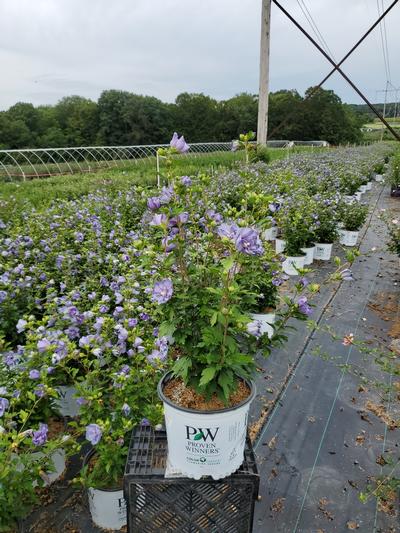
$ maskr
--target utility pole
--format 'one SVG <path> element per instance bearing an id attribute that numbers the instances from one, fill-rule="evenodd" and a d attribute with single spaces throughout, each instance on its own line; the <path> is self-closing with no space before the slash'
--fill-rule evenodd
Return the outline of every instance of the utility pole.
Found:
<path id="1" fill-rule="evenodd" d="M 260 63 L 259 86 L 258 114 L 257 131 L 257 143 L 265 146 L 267 141 L 268 123 L 268 109 L 269 87 L 269 70 L 270 48 L 270 33 L 271 11 L 271 6 L 272 0 L 262 0 L 261 27 L 260 52 Z"/>
<path id="2" fill-rule="evenodd" d="M 383 118 L 386 118 L 386 113 L 387 97 L 389 81 L 387 79 L 385 91 L 385 95 L 383 111 Z M 383 140 L 384 132 L 384 126 L 382 125 L 381 134 L 381 139 L 380 137 L 381 142 Z"/>

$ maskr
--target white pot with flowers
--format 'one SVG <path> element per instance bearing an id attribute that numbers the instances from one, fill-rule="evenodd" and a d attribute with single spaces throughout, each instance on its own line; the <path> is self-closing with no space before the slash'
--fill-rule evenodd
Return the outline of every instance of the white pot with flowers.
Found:
<path id="1" fill-rule="evenodd" d="M 339 243 L 346 246 L 356 246 L 360 229 L 364 224 L 368 214 L 368 207 L 365 205 L 356 203 L 348 205 L 350 204 L 343 203 L 339 209 L 339 220 L 342 224 L 339 230 Z"/>
<path id="2" fill-rule="evenodd" d="M 162 252 L 162 244 L 170 236 L 172 245 L 163 257 L 152 291 L 152 297 L 160 322 L 160 334 L 173 336 L 175 357 L 171 370 L 159 381 L 158 392 L 163 402 L 168 443 L 168 460 L 173 469 L 188 477 L 198 479 L 206 475 L 219 479 L 229 475 L 242 465 L 249 408 L 256 393 L 252 377 L 255 367 L 255 355 L 260 342 L 269 346 L 269 337 L 261 333 L 262 323 L 251 319 L 243 307 L 243 300 L 249 296 L 249 287 L 246 281 L 246 272 L 265 274 L 264 264 L 269 262 L 259 231 L 251 227 L 240 227 L 232 221 L 222 221 L 220 215 L 208 205 L 203 195 L 194 189 L 189 195 L 179 184 L 175 182 L 171 201 L 155 214 L 151 223 Z M 299 312 L 299 305 L 293 305 L 290 312 Z M 199 449 L 211 450 L 207 453 L 199 454 Z M 251 287 L 251 294 L 257 294 L 256 287 Z"/>

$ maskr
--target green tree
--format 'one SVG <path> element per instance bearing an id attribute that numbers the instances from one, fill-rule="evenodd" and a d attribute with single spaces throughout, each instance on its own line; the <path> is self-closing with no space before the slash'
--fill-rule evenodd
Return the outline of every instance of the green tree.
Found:
<path id="1" fill-rule="evenodd" d="M 241 93 L 230 99 L 219 103 L 219 121 L 216 125 L 216 140 L 224 141 L 228 141 L 239 138 L 240 133 L 256 130 L 257 126 L 258 100 L 256 96 L 246 93 Z"/>
<path id="2" fill-rule="evenodd" d="M 185 136 L 187 142 L 201 142 L 218 140 L 216 130 L 216 125 L 219 121 L 219 107 L 218 102 L 214 99 L 201 93 L 181 93 L 176 99 L 175 103 L 174 124 L 174 129 Z"/>

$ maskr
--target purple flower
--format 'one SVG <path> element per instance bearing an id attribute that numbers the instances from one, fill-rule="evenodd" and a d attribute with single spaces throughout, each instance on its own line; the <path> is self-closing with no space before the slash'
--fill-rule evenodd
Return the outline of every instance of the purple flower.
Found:
<path id="1" fill-rule="evenodd" d="M 258 232 L 250 228 L 240 228 L 237 233 L 235 243 L 237 250 L 248 255 L 260 255 L 263 253 L 263 249 L 262 244 L 260 240 Z"/>
<path id="2" fill-rule="evenodd" d="M 164 186 L 161 191 L 161 193 L 159 197 L 161 204 L 168 204 L 172 199 L 174 195 L 173 187 L 166 187 Z"/>
<path id="3" fill-rule="evenodd" d="M 77 402 L 78 406 L 86 405 L 88 403 L 88 399 L 87 401 L 84 397 L 77 397 L 76 400 L 76 404 Z"/>
<path id="4" fill-rule="evenodd" d="M 257 339 L 261 337 L 262 335 L 261 329 L 262 325 L 260 321 L 259 320 L 255 320 L 253 321 L 248 323 L 247 326 L 247 332 L 251 335 L 257 338 Z"/>
<path id="5" fill-rule="evenodd" d="M 158 226 L 165 225 L 167 222 L 167 217 L 165 214 L 161 213 L 162 214 L 155 214 L 150 222 L 150 225 L 154 226 Z"/>
<path id="6" fill-rule="evenodd" d="M 9 405 L 9 403 L 8 399 L 1 397 L 0 398 L 0 417 L 2 417 L 7 409 L 8 409 Z"/>
<path id="7" fill-rule="evenodd" d="M 340 272 L 340 273 L 342 280 L 347 281 L 354 281 L 354 278 L 351 270 L 349 269 L 344 269 L 344 270 Z"/>
<path id="8" fill-rule="evenodd" d="M 232 224 L 224 223 L 217 227 L 217 232 L 220 237 L 226 237 L 232 240 L 236 238 L 237 233 L 239 229 L 237 225 L 233 223 Z"/>
<path id="9" fill-rule="evenodd" d="M 165 361 L 167 357 L 167 355 L 162 353 L 158 350 L 153 350 L 146 358 L 149 363 L 151 364 Z"/>
<path id="10" fill-rule="evenodd" d="M 86 439 L 93 445 L 94 445 L 98 444 L 101 439 L 102 435 L 102 431 L 99 425 L 93 423 L 86 426 Z"/>
<path id="11" fill-rule="evenodd" d="M 121 409 L 124 415 L 124 416 L 128 416 L 130 414 L 131 410 L 130 406 L 126 403 L 124 403 Z"/>
<path id="12" fill-rule="evenodd" d="M 307 278 L 306 277 L 302 277 L 299 281 L 299 282 L 302 286 L 304 288 L 308 286 L 309 284 L 309 282 Z"/>
<path id="13" fill-rule="evenodd" d="M 31 379 L 38 379 L 40 378 L 40 374 L 39 370 L 35 369 L 32 369 L 29 373 L 30 380 Z"/>
<path id="14" fill-rule="evenodd" d="M 174 241 L 174 237 L 168 236 L 167 236 L 162 239 L 162 245 L 164 249 L 165 252 L 168 253 L 172 251 L 172 250 L 176 248 L 176 245 Z"/>
<path id="15" fill-rule="evenodd" d="M 151 425 L 149 420 L 147 418 L 143 418 L 141 421 L 141 425 L 144 426 L 149 426 Z"/>
<path id="16" fill-rule="evenodd" d="M 27 324 L 27 321 L 23 319 L 19 319 L 16 325 L 16 328 L 18 333 L 22 333 L 24 331 Z"/>
<path id="17" fill-rule="evenodd" d="M 46 339 L 42 339 L 37 342 L 37 348 L 40 354 L 46 351 L 51 347 L 51 343 Z"/>
<path id="18" fill-rule="evenodd" d="M 80 333 L 78 328 L 74 326 L 71 326 L 67 328 L 66 333 L 69 338 L 70 339 L 72 340 L 79 337 Z"/>
<path id="19" fill-rule="evenodd" d="M 308 303 L 307 299 L 308 298 L 304 296 L 299 298 L 297 303 L 298 305 L 299 312 L 307 316 L 311 315 L 312 313 L 312 309 Z"/>
<path id="20" fill-rule="evenodd" d="M 134 318 L 129 318 L 128 321 L 128 326 L 132 328 L 136 327 L 137 323 L 138 325 L 138 320 Z"/>
<path id="21" fill-rule="evenodd" d="M 170 144 L 171 148 L 175 148 L 178 152 L 182 153 L 186 153 L 189 149 L 190 148 L 187 144 L 185 140 L 183 135 L 179 138 L 177 133 L 175 131 L 170 142 Z"/>
<path id="22" fill-rule="evenodd" d="M 155 283 L 153 289 L 152 296 L 152 300 L 157 302 L 158 304 L 162 304 L 168 302 L 172 296 L 173 292 L 173 285 L 171 279 L 165 279 Z"/>
<path id="23" fill-rule="evenodd" d="M 39 385 L 34 389 L 34 394 L 39 398 L 41 398 L 45 396 L 45 386 L 42 382 L 41 384 L 37 384 Z"/>
<path id="24" fill-rule="evenodd" d="M 128 335 L 128 331 L 121 325 L 120 324 L 114 327 L 117 333 L 119 342 L 123 342 L 127 339 Z"/>
<path id="25" fill-rule="evenodd" d="M 160 208 L 161 204 L 160 198 L 156 197 L 150 197 L 147 201 L 147 205 L 150 210 L 155 210 L 159 208 Z"/>
<path id="26" fill-rule="evenodd" d="M 32 441 L 35 446 L 40 446 L 46 443 L 47 439 L 48 428 L 47 424 L 39 423 L 39 428 L 38 430 L 33 432 Z"/>
<path id="27" fill-rule="evenodd" d="M 192 181 L 190 177 L 188 176 L 182 176 L 181 179 L 181 183 L 185 186 L 187 187 L 191 185 L 192 183 Z"/>
<path id="28" fill-rule="evenodd" d="M 7 292 L 3 290 L 1 290 L 0 293 L 0 303 L 4 302 L 7 297 Z"/>

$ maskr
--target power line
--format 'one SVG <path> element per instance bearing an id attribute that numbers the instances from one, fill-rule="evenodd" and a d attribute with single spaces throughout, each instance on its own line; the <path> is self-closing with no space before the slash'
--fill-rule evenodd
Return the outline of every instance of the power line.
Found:
<path id="1" fill-rule="evenodd" d="M 386 52 L 382 23 L 379 24 L 380 29 L 381 41 L 384 64 L 386 75 L 386 79 L 389 80 L 390 78 L 389 67 Z M 379 0 L 376 0 L 377 8 L 378 12 L 378 16 L 380 16 L 380 9 Z"/>
<path id="2" fill-rule="evenodd" d="M 326 41 L 320 31 L 315 21 L 312 16 L 310 11 L 305 3 L 305 0 L 300 0 L 305 9 L 309 16 L 315 28 L 317 33 L 320 37 L 331 57 L 336 60 Z"/>
<path id="3" fill-rule="evenodd" d="M 389 82 L 391 79 L 391 73 L 389 56 L 388 43 L 387 38 L 386 21 L 387 20 L 383 19 L 384 39 L 385 43 L 386 57 L 388 69 L 389 77 Z M 384 10 L 384 0 L 381 0 L 382 8 L 382 13 Z"/>
<path id="4" fill-rule="evenodd" d="M 298 5 L 309 24 L 314 34 L 322 47 L 323 48 L 332 56 L 332 54 L 326 42 L 321 34 L 312 17 L 309 11 L 303 1 L 304 0 L 296 0 Z"/>

